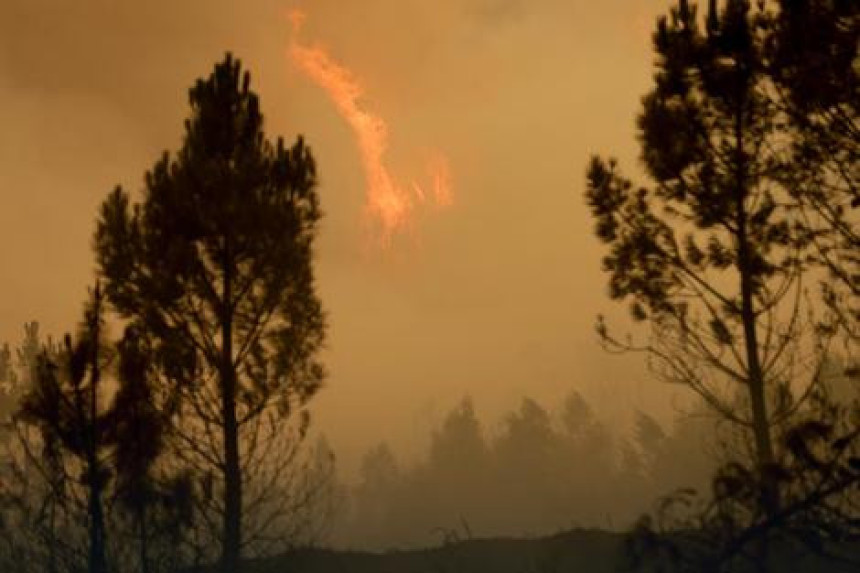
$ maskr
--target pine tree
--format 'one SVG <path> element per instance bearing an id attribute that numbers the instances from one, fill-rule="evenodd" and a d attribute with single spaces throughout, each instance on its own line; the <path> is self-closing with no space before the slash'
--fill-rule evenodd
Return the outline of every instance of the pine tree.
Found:
<path id="1" fill-rule="evenodd" d="M 250 75 L 228 54 L 208 78 L 199 80 L 189 92 L 191 110 L 180 151 L 165 154 L 146 175 L 143 201 L 132 205 L 127 193 L 118 187 L 103 204 L 96 234 L 96 257 L 110 303 L 122 316 L 135 323 L 156 354 L 161 388 L 173 388 L 181 395 L 182 413 L 177 425 L 196 425 L 198 434 L 178 433 L 220 479 L 222 489 L 221 564 L 228 573 L 238 572 L 243 541 L 243 438 L 265 414 L 285 416 L 298 404 L 304 404 L 318 389 L 324 374 L 316 355 L 324 336 L 324 318 L 315 290 L 312 266 L 312 243 L 320 216 L 314 159 L 300 137 L 291 148 L 265 139 L 258 97 L 250 89 Z"/>
<path id="2" fill-rule="evenodd" d="M 44 458 L 52 488 L 60 487 L 67 467 L 65 458 L 71 458 L 78 469 L 80 482 L 85 485 L 88 540 L 88 573 L 107 573 L 105 516 L 104 503 L 106 489 L 111 476 L 109 459 L 112 444 L 106 431 L 111 415 L 111 408 L 102 400 L 104 392 L 102 371 L 108 361 L 107 350 L 103 338 L 104 311 L 101 291 L 97 285 L 85 310 L 85 317 L 76 341 L 68 334 L 61 349 L 56 352 L 42 351 L 37 360 L 32 383 L 20 406 L 19 419 L 39 428 Z"/>
<path id="3" fill-rule="evenodd" d="M 150 541 L 151 533 L 152 510 L 169 492 L 165 491 L 154 472 L 154 466 L 164 451 L 168 426 L 166 420 L 170 413 L 160 403 L 152 387 L 151 366 L 149 362 L 151 353 L 132 325 L 127 329 L 123 338 L 118 345 L 118 388 L 112 403 L 110 426 L 110 438 L 115 445 L 112 465 L 115 473 L 116 495 L 120 503 L 131 515 L 138 545 L 139 572 L 147 573 L 151 572 Z"/>
<path id="4" fill-rule="evenodd" d="M 779 12 L 773 18 L 773 39 L 770 56 L 775 96 L 786 116 L 791 130 L 792 145 L 782 161 L 782 175 L 796 202 L 804 224 L 815 244 L 814 259 L 828 271 L 828 278 L 822 282 L 825 300 L 838 317 L 841 326 L 855 341 L 860 340 L 860 191 L 860 44 L 860 3 L 849 0 L 779 0 Z"/>
<path id="5" fill-rule="evenodd" d="M 653 184 L 639 188 L 620 174 L 614 161 L 594 157 L 588 170 L 587 200 L 597 221 L 597 236 L 611 248 L 604 261 L 612 298 L 630 300 L 633 317 L 650 325 L 649 340 L 641 346 L 613 337 L 602 323 L 598 325 L 605 342 L 618 349 L 646 351 L 656 372 L 665 379 L 694 388 L 719 414 L 751 430 L 756 465 L 763 473 L 776 462 L 772 428 L 789 418 L 801 400 L 795 397 L 799 379 L 808 390 L 820 364 L 826 341 L 813 336 L 803 293 L 807 241 L 779 167 L 788 134 L 784 114 L 771 96 L 773 83 L 769 68 L 770 16 L 762 2 L 755 9 L 745 0 L 710 1 L 705 19 L 697 18 L 695 6 L 680 0 L 668 18 L 661 18 L 653 38 L 657 59 L 653 90 L 645 97 L 638 124 L 643 163 Z M 764 499 L 771 511 L 778 502 L 772 487 Z"/>

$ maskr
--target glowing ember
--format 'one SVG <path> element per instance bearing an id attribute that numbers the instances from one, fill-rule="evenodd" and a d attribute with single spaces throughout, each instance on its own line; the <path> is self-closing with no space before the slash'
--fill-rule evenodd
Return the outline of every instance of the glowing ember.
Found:
<path id="1" fill-rule="evenodd" d="M 453 204 L 453 194 L 451 186 L 451 179 L 450 168 L 447 159 L 443 156 L 439 155 L 430 160 L 429 169 L 431 176 L 433 195 L 437 205 L 444 206 L 449 206 Z"/>
<path id="2" fill-rule="evenodd" d="M 357 78 L 346 68 L 337 62 L 321 46 L 308 46 L 299 42 L 298 35 L 306 14 L 298 10 L 294 10 L 288 15 L 294 29 L 289 51 L 292 61 L 311 80 L 325 90 L 340 114 L 354 131 L 365 173 L 367 194 L 366 207 L 368 214 L 379 222 L 381 229 L 381 242 L 387 245 L 392 234 L 411 225 L 414 206 L 413 199 L 395 179 L 384 162 L 388 141 L 388 129 L 385 121 L 362 107 L 359 102 L 364 92 Z M 444 156 L 436 155 L 428 163 L 431 195 L 436 205 L 449 206 L 453 201 L 448 162 Z M 412 182 L 411 187 L 416 201 L 424 202 L 427 194 L 419 184 Z"/>

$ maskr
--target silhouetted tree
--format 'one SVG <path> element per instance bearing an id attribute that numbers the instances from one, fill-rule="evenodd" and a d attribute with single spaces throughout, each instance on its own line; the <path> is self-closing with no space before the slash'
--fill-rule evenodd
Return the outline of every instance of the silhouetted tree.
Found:
<path id="1" fill-rule="evenodd" d="M 793 143 L 783 159 L 780 171 L 798 206 L 805 227 L 814 239 L 816 260 L 828 270 L 828 280 L 822 282 L 826 301 L 839 317 L 842 326 L 856 340 L 860 335 L 860 231 L 860 112 L 860 69 L 857 65 L 860 30 L 860 3 L 847 0 L 779 0 L 779 9 L 772 19 L 773 38 L 770 69 L 774 79 L 774 98 L 785 112 Z"/>
<path id="2" fill-rule="evenodd" d="M 553 497 L 551 483 L 554 479 L 552 468 L 560 453 L 558 435 L 553 429 L 550 416 L 546 409 L 532 398 L 522 398 L 519 408 L 507 415 L 501 432 L 493 442 L 495 468 L 507 477 L 501 485 L 503 493 L 501 497 L 509 500 L 512 505 L 520 507 L 516 519 L 523 532 L 534 533 L 543 520 L 543 514 L 548 511 Z"/>
<path id="3" fill-rule="evenodd" d="M 106 430 L 111 410 L 101 400 L 103 393 L 102 371 L 108 359 L 103 341 L 103 302 L 100 289 L 96 285 L 85 312 L 85 317 L 76 341 L 67 335 L 62 350 L 56 358 L 43 351 L 38 360 L 33 384 L 23 398 L 19 413 L 21 419 L 38 427 L 49 469 L 54 472 L 65 472 L 63 457 L 70 456 L 78 462 L 81 482 L 86 485 L 88 545 L 88 569 L 90 573 L 103 573 L 107 572 L 104 497 L 110 473 L 107 459 L 111 445 Z M 51 480 L 56 484 L 62 481 L 62 476 L 52 476 Z"/>
<path id="4" fill-rule="evenodd" d="M 430 452 L 430 463 L 443 467 L 460 470 L 467 474 L 470 466 L 474 467 L 482 464 L 487 454 L 487 448 L 480 422 L 477 418 L 471 398 L 463 398 L 459 406 L 448 413 L 441 427 L 435 432 L 431 441 Z"/>
<path id="5" fill-rule="evenodd" d="M 68 481 L 60 445 L 51 433 L 44 434 L 30 424 L 22 422 L 18 413 L 24 400 L 38 386 L 40 366 L 45 356 L 59 357 L 60 348 L 40 338 L 38 322 L 29 322 L 24 324 L 24 337 L 13 351 L 6 345 L 3 351 L 4 373 L 4 400 L 2 465 L 0 471 L 0 498 L 2 502 L 2 536 L 6 542 L 4 560 L 0 568 L 11 571 L 25 571 L 30 567 L 40 566 L 51 573 L 57 573 L 64 562 L 69 562 L 69 546 L 60 534 L 68 504 L 66 488 Z"/>
<path id="6" fill-rule="evenodd" d="M 9 544 L 8 563 L 0 568 L 25 571 L 40 567 L 52 573 L 83 570 L 82 560 L 88 570 L 118 570 L 163 571 L 180 564 L 177 550 L 190 523 L 188 476 L 178 471 L 155 470 L 163 452 L 166 408 L 161 407 L 150 388 L 148 355 L 130 327 L 118 345 L 104 337 L 104 303 L 98 286 L 87 303 L 84 321 L 75 339 L 68 335 L 60 346 L 40 339 L 36 323 L 29 323 L 10 377 L 17 380 L 18 387 L 0 482 L 0 498 L 5 506 L 0 521 Z M 128 550 L 137 542 L 136 552 Z"/>
<path id="7" fill-rule="evenodd" d="M 615 161 L 594 158 L 588 169 L 587 201 L 597 222 L 597 236 L 611 248 L 604 260 L 612 298 L 632 300 L 632 317 L 651 326 L 649 341 L 641 346 L 613 336 L 599 323 L 602 338 L 612 349 L 645 351 L 659 377 L 694 388 L 722 416 L 751 429 L 756 465 L 762 471 L 776 460 L 771 429 L 789 418 L 812 385 L 826 349 L 827 336 L 817 337 L 804 297 L 803 282 L 809 238 L 792 207 L 792 194 L 778 168 L 788 134 L 784 114 L 769 95 L 773 85 L 767 52 L 771 38 L 768 15 L 763 2 L 754 8 L 745 0 L 709 1 L 703 30 L 693 5 L 681 0 L 667 18 L 661 18 L 653 37 L 657 59 L 653 90 L 645 97 L 638 124 L 642 158 L 653 185 L 639 188 L 618 173 Z M 773 487 L 764 494 L 764 503 L 774 511 L 778 499 Z"/>
<path id="8" fill-rule="evenodd" d="M 732 461 L 720 467 L 714 476 L 710 495 L 698 495 L 694 490 L 685 488 L 662 499 L 655 513 L 642 518 L 630 536 L 631 556 L 635 565 L 648 571 L 722 572 L 730 573 L 774 571 L 855 571 L 860 564 L 860 554 L 857 550 L 860 533 L 857 517 L 860 488 L 860 458 L 858 454 L 858 432 L 813 418 L 794 425 L 785 435 L 786 453 L 773 471 L 780 484 L 781 504 L 777 510 L 762 516 L 759 498 L 764 479 L 754 466 L 741 460 Z M 762 554 L 763 546 L 771 549 Z"/>
<path id="9" fill-rule="evenodd" d="M 572 391 L 563 399 L 561 414 L 561 420 L 565 429 L 569 434 L 574 435 L 581 433 L 594 423 L 594 413 L 591 407 L 578 391 Z"/>
<path id="10" fill-rule="evenodd" d="M 646 459 L 647 464 L 653 466 L 656 459 L 659 459 L 665 447 L 668 438 L 661 425 L 651 416 L 641 411 L 637 411 L 635 419 L 635 431 L 634 436 L 640 452 Z"/>
<path id="11" fill-rule="evenodd" d="M 339 533 L 347 538 L 350 543 L 360 543 L 367 546 L 380 547 L 390 546 L 397 541 L 392 534 L 396 518 L 395 513 L 403 494 L 404 478 L 395 455 L 387 444 L 381 442 L 365 452 L 361 459 L 357 484 L 351 489 L 346 510 L 340 517 L 342 529 Z"/>
<path id="12" fill-rule="evenodd" d="M 170 476 L 158 475 L 156 463 L 165 451 L 169 425 L 167 421 L 171 413 L 169 405 L 159 403 L 159 398 L 153 387 L 152 365 L 150 361 L 152 353 L 135 328 L 130 326 L 117 346 L 118 363 L 117 372 L 118 388 L 113 400 L 107 432 L 115 446 L 111 464 L 115 475 L 115 497 L 130 515 L 138 548 L 137 559 L 140 573 L 150 573 L 152 569 L 151 542 L 153 525 L 165 528 L 169 520 L 174 527 L 169 527 L 173 535 L 169 543 L 178 545 L 181 528 L 175 525 L 189 524 L 189 510 L 182 507 L 190 504 L 190 498 L 188 476 L 180 472 Z M 163 509 L 160 522 L 155 515 L 159 508 Z"/>
<path id="13" fill-rule="evenodd" d="M 0 347 L 0 423 L 8 429 L 11 422 L 11 416 L 17 410 L 18 404 L 27 388 L 32 385 L 43 343 L 40 339 L 38 322 L 32 321 L 24 324 L 24 337 L 13 353 L 8 343 Z"/>
<path id="14" fill-rule="evenodd" d="M 143 202 L 132 205 L 127 193 L 118 187 L 103 204 L 96 234 L 96 253 L 107 296 L 117 311 L 146 335 L 157 358 L 162 388 L 173 387 L 180 393 L 183 447 L 197 454 L 221 478 L 221 563 L 227 573 L 238 571 L 243 538 L 243 459 L 257 455 L 243 448 L 242 436 L 249 437 L 246 448 L 264 447 L 255 437 L 262 422 L 274 414 L 283 417 L 314 395 L 323 379 L 323 368 L 315 356 L 323 341 L 324 323 L 320 302 L 316 296 L 312 268 L 312 244 L 319 216 L 314 159 L 300 137 L 291 148 L 265 139 L 258 97 L 250 89 L 250 75 L 228 54 L 207 79 L 200 79 L 190 91 L 191 117 L 186 122 L 182 148 L 175 154 L 166 153 L 147 174 Z"/>
<path id="15" fill-rule="evenodd" d="M 380 443 L 366 452 L 362 458 L 360 468 L 361 486 L 373 491 L 381 491 L 390 488 L 392 483 L 399 477 L 399 467 L 396 459 L 388 444 Z"/>
<path id="16" fill-rule="evenodd" d="M 0 438 L 5 439 L 8 435 L 9 426 L 11 419 L 11 415 L 16 408 L 14 394 L 18 386 L 17 379 L 12 360 L 12 354 L 8 342 L 0 348 Z"/>

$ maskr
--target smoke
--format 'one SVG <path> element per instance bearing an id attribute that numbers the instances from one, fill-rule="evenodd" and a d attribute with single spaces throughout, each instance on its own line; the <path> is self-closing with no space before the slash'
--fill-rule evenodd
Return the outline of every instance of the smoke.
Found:
<path id="1" fill-rule="evenodd" d="M 510 0 L 316 0 L 208 1 L 119 3 L 102 0 L 5 0 L 0 3 L 0 77 L 4 143 L 0 147 L 0 182 L 6 190 L 0 203 L 0 256 L 6 269 L 0 304 L 0 339 L 16 340 L 25 321 L 38 318 L 46 332 L 61 333 L 73 327 L 93 269 L 91 242 L 96 208 L 118 182 L 137 193 L 144 173 L 164 150 L 177 149 L 188 112 L 186 90 L 229 50 L 251 71 L 252 87 L 260 96 L 269 137 L 304 135 L 318 162 L 323 219 L 318 245 L 318 285 L 332 324 L 325 361 L 332 376 L 313 406 L 316 426 L 327 433 L 338 455 L 338 467 L 350 475 L 356 472 L 362 450 L 384 438 L 406 462 L 418 456 L 444 406 L 468 391 L 493 420 L 514 406 L 523 392 L 552 405 L 572 383 L 614 424 L 628 424 L 632 407 L 665 413 L 673 408 L 667 387 L 650 383 L 637 358 L 608 356 L 600 352 L 592 326 L 598 311 L 622 323 L 627 311 L 607 298 L 599 261 L 603 254 L 582 198 L 584 164 L 591 152 L 612 152 L 625 164 L 636 164 L 635 121 L 639 96 L 652 84 L 650 39 L 629 33 L 637 13 L 650 25 L 660 8 L 642 0 L 595 3 Z M 382 223 L 364 214 L 366 182 L 352 132 L 327 95 L 294 64 L 288 51 L 292 41 L 308 49 L 323 39 L 329 59 L 352 72 L 364 91 L 356 106 L 385 120 L 389 129 L 385 165 L 414 208 L 408 213 L 420 230 L 418 249 L 370 261 L 360 257 L 362 221 L 377 242 Z M 436 207 L 433 179 L 425 173 L 425 146 L 443 151 L 442 166 L 449 162 L 455 208 Z M 294 39 L 283 9 L 303 3 L 310 18 Z M 412 238 L 397 235 L 393 248 Z"/>

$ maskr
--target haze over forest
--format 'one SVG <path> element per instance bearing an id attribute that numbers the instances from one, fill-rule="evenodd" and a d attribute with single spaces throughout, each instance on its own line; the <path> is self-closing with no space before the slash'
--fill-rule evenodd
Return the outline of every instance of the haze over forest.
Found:
<path id="1" fill-rule="evenodd" d="M 860 7 L 847 0 L 617 0 L 603 3 L 563 0 L 281 0 L 118 3 L 105 0 L 3 0 L 0 17 L 0 261 L 0 566 L 57 573 L 254 573 L 272 570 L 473 570 L 612 570 L 620 557 L 638 571 L 742 573 L 860 566 L 860 446 L 857 344 L 860 339 L 860 195 Z"/>
<path id="2" fill-rule="evenodd" d="M 317 249 L 318 283 L 330 321 L 325 363 L 331 374 L 313 406 L 316 427 L 330 439 L 343 470 L 353 475 L 362 452 L 384 438 L 399 453 L 416 456 L 446 412 L 468 394 L 488 421 L 499 418 L 527 394 L 554 407 L 572 388 L 582 392 L 599 413 L 630 426 L 634 409 L 672 413 L 666 390 L 645 380 L 640 359 L 612 357 L 600 351 L 593 327 L 597 312 L 626 321 L 625 311 L 607 300 L 599 260 L 602 253 L 582 198 L 586 162 L 591 152 L 609 148 L 631 166 L 635 164 L 635 115 L 651 74 L 650 28 L 666 2 L 587 3 L 558 1 L 476 0 L 442 2 L 318 1 L 294 4 L 264 0 L 239 5 L 229 1 L 131 4 L 10 0 L 0 6 L 0 96 L 6 133 L 0 152 L 2 188 L 27 190 L 4 195 L 0 218 L 0 254 L 9 267 L 0 302 L 0 340 L 18 341 L 25 321 L 39 320 L 43 331 L 58 336 L 75 323 L 92 272 L 92 219 L 101 200 L 118 182 L 135 192 L 153 159 L 179 142 L 188 85 L 229 48 L 252 72 L 270 135 L 305 136 L 319 163 L 323 218 Z M 307 12 L 303 36 L 323 45 L 365 84 L 367 105 L 389 123 L 391 169 L 404 176 L 419 169 L 428 148 L 444 151 L 450 163 L 455 205 L 441 213 L 422 213 L 413 237 L 397 236 L 388 252 L 368 247 L 362 223 L 365 180 L 352 133 L 323 92 L 299 73 L 286 54 L 291 32 L 286 12 L 296 6 Z"/>

